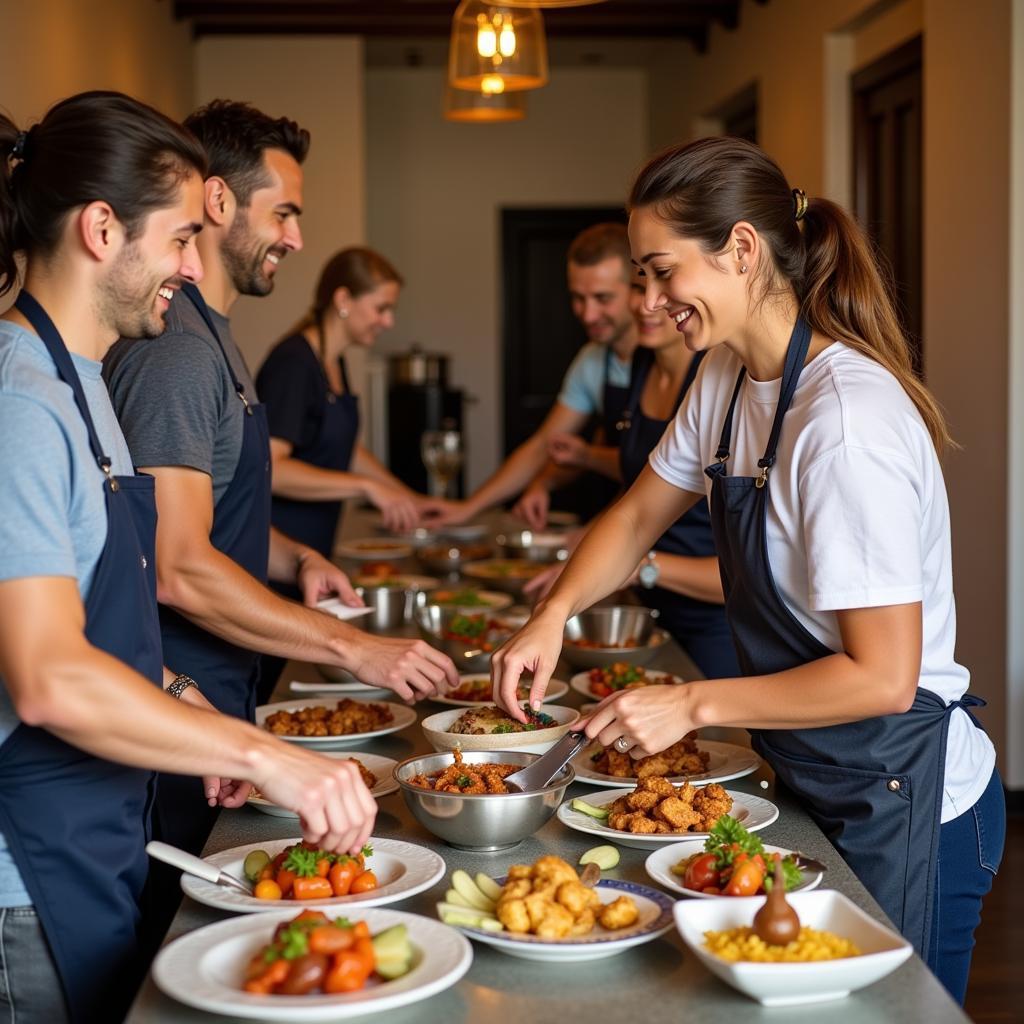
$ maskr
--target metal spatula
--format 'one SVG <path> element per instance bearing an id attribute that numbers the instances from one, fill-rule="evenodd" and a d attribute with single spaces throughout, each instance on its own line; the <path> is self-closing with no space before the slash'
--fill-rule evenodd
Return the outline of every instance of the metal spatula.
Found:
<path id="1" fill-rule="evenodd" d="M 590 741 L 585 733 L 569 731 L 536 761 L 525 768 L 506 777 L 503 781 L 511 791 L 526 792 L 536 791 L 545 787 L 573 756 Z"/>
<path id="2" fill-rule="evenodd" d="M 249 896 L 253 896 L 253 886 L 223 871 L 219 867 L 174 846 L 158 841 L 151 841 L 145 846 L 148 855 L 190 874 L 209 882 L 238 890 Z"/>

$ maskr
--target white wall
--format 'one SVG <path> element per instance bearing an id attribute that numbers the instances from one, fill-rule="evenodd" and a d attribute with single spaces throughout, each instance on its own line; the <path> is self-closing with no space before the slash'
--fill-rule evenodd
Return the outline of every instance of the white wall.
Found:
<path id="1" fill-rule="evenodd" d="M 366 207 L 362 39 L 349 37 L 212 36 L 202 38 L 196 46 L 196 105 L 221 97 L 250 102 L 270 115 L 292 117 L 311 132 L 311 148 L 304 166 L 304 213 L 300 223 L 304 239 L 304 250 L 287 258 L 276 275 L 275 289 L 269 297 L 241 297 L 232 312 L 233 332 L 254 373 L 268 350 L 309 307 L 321 266 L 336 250 L 364 240 Z"/>
<path id="2" fill-rule="evenodd" d="M 479 399 L 468 407 L 468 486 L 476 486 L 497 465 L 501 455 L 501 283 L 499 213 L 501 207 L 535 205 L 587 206 L 623 203 L 631 176 L 647 154 L 647 74 L 639 69 L 554 69 L 551 84 L 531 98 L 526 120 L 515 124 L 473 125 L 447 123 L 441 116 L 443 73 L 437 69 L 369 69 L 367 81 L 368 243 L 386 255 L 406 278 L 396 328 L 378 342 L 379 353 L 404 349 L 415 340 L 426 349 L 451 353 L 452 383 Z M 561 278 L 551 287 L 565 290 Z"/>

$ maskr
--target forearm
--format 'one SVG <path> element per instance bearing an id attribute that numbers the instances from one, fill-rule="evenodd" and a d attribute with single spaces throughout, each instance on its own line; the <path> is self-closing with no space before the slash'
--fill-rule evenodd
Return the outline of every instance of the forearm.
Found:
<path id="1" fill-rule="evenodd" d="M 404 492 L 411 496 L 417 493 L 387 469 L 365 446 L 358 444 L 353 452 L 352 468 L 356 473 Z"/>
<path id="2" fill-rule="evenodd" d="M 272 475 L 272 491 L 275 496 L 299 501 L 329 501 L 366 496 L 368 480 L 356 473 L 324 469 L 291 457 L 274 459 Z"/>
<path id="3" fill-rule="evenodd" d="M 549 459 L 541 471 L 533 478 L 528 487 L 541 487 L 549 493 L 570 485 L 574 481 L 581 475 L 581 470 L 575 467 L 561 466 Z"/>
<path id="4" fill-rule="evenodd" d="M 622 479 L 620 464 L 620 456 L 619 449 L 614 447 L 597 445 L 587 445 L 587 463 L 586 468 L 619 483 Z"/>
<path id="5" fill-rule="evenodd" d="M 308 546 L 294 540 L 272 526 L 269 535 L 268 578 L 276 582 L 294 584 L 303 559 L 311 550 Z"/>
<path id="6" fill-rule="evenodd" d="M 656 554 L 656 563 L 659 569 L 658 586 L 682 595 L 709 603 L 724 604 L 724 597 L 717 557 L 692 557 L 660 553 Z"/>

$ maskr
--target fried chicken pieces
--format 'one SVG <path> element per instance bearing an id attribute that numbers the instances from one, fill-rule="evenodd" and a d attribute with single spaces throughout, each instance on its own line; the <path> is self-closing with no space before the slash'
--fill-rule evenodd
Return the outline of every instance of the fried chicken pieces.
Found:
<path id="1" fill-rule="evenodd" d="M 694 733 L 690 733 L 674 744 L 659 753 L 634 760 L 628 753 L 623 754 L 611 748 L 603 749 L 591 759 L 593 771 L 619 778 L 643 778 L 647 776 L 691 776 L 701 774 L 707 771 L 710 759 L 710 753 L 698 750 Z"/>
<path id="2" fill-rule="evenodd" d="M 609 931 L 630 927 L 639 919 L 639 913 L 633 901 L 624 896 L 607 905 L 602 904 L 596 891 L 583 885 L 573 867 L 560 858 L 550 855 L 539 858 L 533 865 L 513 865 L 497 903 L 496 915 L 507 930 L 524 934 L 529 933 L 550 941 L 589 934 L 597 922 Z"/>
<path id="3" fill-rule="evenodd" d="M 338 701 L 334 711 L 322 705 L 304 708 L 293 712 L 281 711 L 268 715 L 263 727 L 275 735 L 284 736 L 314 737 L 335 736 L 365 733 L 378 730 L 393 721 L 393 714 L 385 704 L 356 701 L 346 698 Z"/>
<path id="4" fill-rule="evenodd" d="M 447 768 L 429 775 L 419 774 L 411 777 L 408 782 L 412 785 L 440 792 L 450 792 L 468 795 L 495 794 L 507 794 L 509 791 L 503 780 L 507 776 L 521 769 L 523 765 L 518 765 L 486 762 L 472 764 L 464 763 L 461 750 L 457 748 L 453 751 L 454 763 Z"/>
<path id="5" fill-rule="evenodd" d="M 729 813 L 733 800 L 718 783 L 696 788 L 687 783 L 677 788 L 661 776 L 648 775 L 638 779 L 637 789 L 614 801 L 609 807 L 608 826 L 614 829 L 639 834 L 663 834 L 679 832 L 708 832 L 722 815 Z"/>

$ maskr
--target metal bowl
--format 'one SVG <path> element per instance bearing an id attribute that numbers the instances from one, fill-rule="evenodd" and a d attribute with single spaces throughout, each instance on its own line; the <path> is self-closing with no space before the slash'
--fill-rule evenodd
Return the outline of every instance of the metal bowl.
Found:
<path id="1" fill-rule="evenodd" d="M 417 774 L 428 774 L 451 766 L 454 757 L 450 752 L 410 757 L 396 766 L 393 774 L 400 787 L 407 806 L 417 821 L 432 833 L 453 847 L 478 852 L 490 852 L 511 848 L 535 833 L 553 816 L 575 776 L 572 767 L 567 764 L 553 781 L 541 790 L 528 793 L 468 795 L 457 793 L 435 792 L 411 785 L 408 780 Z M 463 754 L 466 764 L 501 763 L 527 766 L 537 759 L 538 754 L 506 751 L 477 751 Z"/>
<path id="2" fill-rule="evenodd" d="M 627 605 L 589 609 L 569 619 L 565 627 L 562 654 L 573 666 L 580 668 L 605 667 L 616 662 L 627 661 L 636 664 L 646 664 L 670 638 L 665 631 L 656 627 L 657 610 L 638 606 Z M 596 647 L 579 647 L 572 642 L 581 639 L 594 642 L 600 645 Z M 629 647 L 620 645 L 631 639 L 636 641 Z"/>
<path id="3" fill-rule="evenodd" d="M 495 540 L 501 552 L 506 558 L 519 559 L 546 564 L 566 560 L 569 554 L 564 535 L 548 531 L 521 530 L 497 535 Z"/>
<path id="4" fill-rule="evenodd" d="M 480 543 L 443 543 L 420 548 L 417 552 L 417 556 L 424 568 L 433 573 L 442 574 L 457 573 L 465 562 L 488 557 L 492 554 L 492 549 L 489 545 Z"/>
<path id="5" fill-rule="evenodd" d="M 462 572 L 465 577 L 473 580 L 484 586 L 522 597 L 524 586 L 536 575 L 544 570 L 545 566 L 535 561 L 523 558 L 513 559 L 491 559 L 466 563 L 462 568 Z"/>
<path id="6" fill-rule="evenodd" d="M 414 614 L 415 621 L 421 636 L 432 645 L 450 657 L 460 672 L 487 672 L 492 652 L 479 650 L 479 644 L 473 641 L 448 639 L 444 637 L 454 617 L 468 614 L 465 610 L 443 606 L 426 604 L 416 608 Z M 479 614 L 502 621 L 501 617 L 486 609 L 474 609 L 470 614 Z M 509 635 L 515 630 L 510 624 Z M 477 652 L 467 657 L 469 651 Z"/>
<path id="7" fill-rule="evenodd" d="M 364 616 L 359 624 L 366 630 L 373 633 L 384 633 L 398 629 L 410 620 L 413 602 L 418 590 L 381 584 L 355 587 L 356 592 L 372 610 L 370 614 Z"/>

